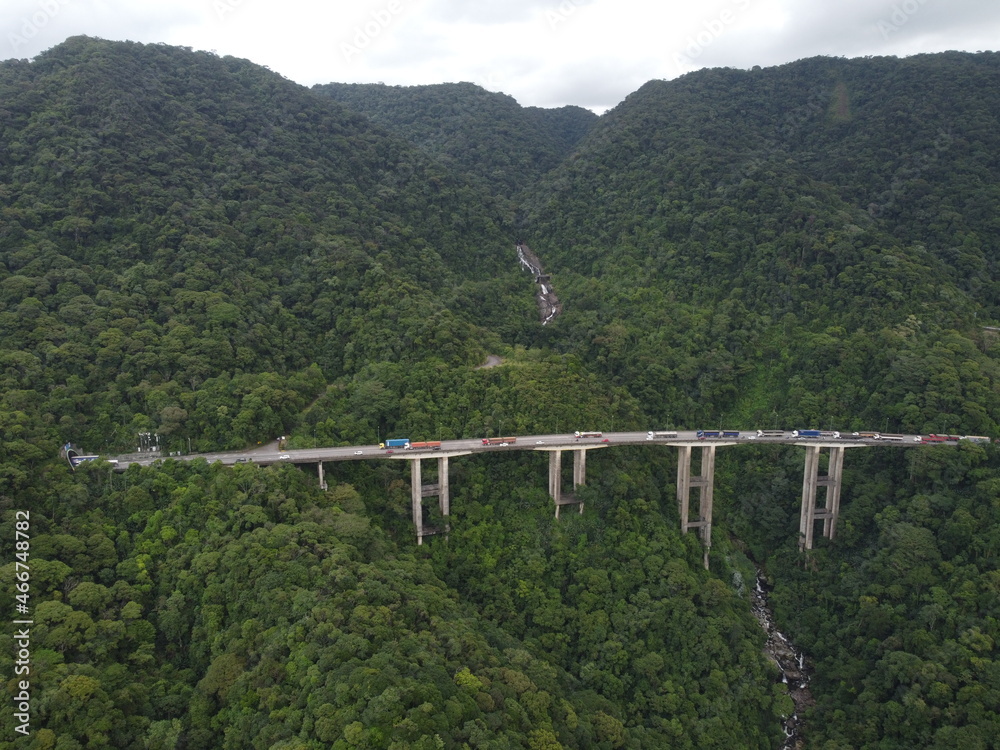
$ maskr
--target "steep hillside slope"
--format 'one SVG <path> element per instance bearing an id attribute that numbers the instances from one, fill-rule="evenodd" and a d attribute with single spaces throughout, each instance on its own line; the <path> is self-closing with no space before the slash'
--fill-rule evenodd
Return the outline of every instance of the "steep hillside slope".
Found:
<path id="1" fill-rule="evenodd" d="M 772 584 L 777 617 L 814 664 L 815 709 L 805 718 L 809 744 L 833 748 L 990 747 L 1000 718 L 995 644 L 1000 636 L 1000 469 L 996 444 L 849 450 L 837 537 L 805 555 L 796 548 L 803 455 L 796 445 L 774 450 L 750 442 L 718 455 L 709 571 L 697 535 L 679 533 L 674 451 L 654 444 L 592 451 L 578 496 L 586 511 L 553 519 L 544 455 L 503 453 L 454 460 L 450 532 L 413 546 L 409 471 L 398 461 L 344 462 L 327 471 L 328 491 L 305 468 L 165 462 L 117 474 L 98 462 L 72 473 L 57 451 L 68 440 L 88 450 L 127 449 L 148 432 L 171 452 L 243 447 L 284 434 L 302 445 L 598 428 L 801 426 L 998 434 L 999 408 L 993 277 L 998 231 L 987 209 L 996 191 L 995 94 L 995 55 L 941 55 L 902 61 L 808 60 L 768 71 L 704 71 L 673 82 L 652 81 L 599 121 L 578 110 L 534 111 L 465 84 L 406 91 L 346 87 L 373 109 L 365 115 L 248 62 L 177 48 L 74 38 L 34 60 L 0 64 L 0 508 L 10 530 L 30 516 L 30 595 L 3 588 L 0 609 L 31 603 L 33 743 L 41 747 L 762 748 L 777 747 L 792 701 L 768 660 L 747 598 L 755 558 Z M 565 311 L 551 326 L 538 326 L 529 278 L 516 268 L 513 237 L 528 241 L 554 275 Z M 916 138 L 879 124 L 909 111 Z M 17 653 L 10 628 L 0 633 L 2 667 Z M 19 580 L 14 557 L 0 561 L 7 581 Z M 0 715 L 3 736 L 15 736 L 10 711 Z M 479 369 L 488 352 L 504 355 L 500 366 Z"/>
<path id="2" fill-rule="evenodd" d="M 570 106 L 553 109 L 522 107 L 510 96 L 489 92 L 471 83 L 403 87 L 377 84 L 348 84 L 330 83 L 313 87 L 314 91 L 339 101 L 406 139 L 453 168 L 486 185 L 496 195 L 511 196 L 559 164 L 597 121 L 597 116 L 588 110 Z"/>
<path id="3" fill-rule="evenodd" d="M 169 452 L 245 446 L 290 433 L 295 442 L 375 441 L 391 429 L 442 437 L 593 423 L 610 413 L 641 424 L 633 398 L 593 376 L 579 360 L 509 345 L 536 324 L 530 279 L 518 271 L 511 241 L 498 230 L 492 196 L 356 114 L 248 62 L 175 48 L 74 38 L 34 60 L 0 65 L 0 425 L 0 511 L 10 527 L 29 518 L 18 562 L 32 572 L 29 593 L 3 588 L 2 607 L 15 612 L 14 594 L 31 618 L 31 743 L 55 747 L 330 747 L 593 746 L 631 741 L 653 748 L 676 736 L 751 737 L 756 748 L 774 744 L 780 708 L 744 602 L 718 586 L 695 606 L 689 593 L 708 578 L 693 547 L 651 512 L 658 548 L 669 552 L 673 589 L 650 567 L 661 612 L 676 598 L 675 619 L 653 618 L 648 648 L 637 621 L 629 650 L 615 649 L 615 663 L 585 668 L 568 650 L 558 661 L 493 602 L 479 588 L 504 601 L 510 593 L 478 576 L 451 582 L 412 543 L 406 473 L 399 464 L 344 468 L 328 493 L 296 468 L 164 463 L 117 476 L 99 463 L 72 473 L 57 451 L 68 440 L 89 451 L 127 450 L 152 433 Z M 490 539 L 514 550 L 527 539 L 563 536 L 527 461 L 456 470 L 456 538 L 480 516 L 507 519 L 510 537 L 495 532 Z M 660 672 L 683 684 L 683 700 L 663 726 L 643 706 L 656 695 Z M 653 651 L 690 629 L 702 633 L 703 659 L 668 664 Z M 558 568 L 581 579 L 571 605 L 590 609 L 591 560 L 561 553 Z M 600 587 L 604 607 L 642 595 L 645 580 L 629 576 Z M 619 677 L 632 662 L 647 664 L 641 685 Z M 500 368 L 476 369 L 495 346 L 506 356 Z M 16 649 L 9 629 L 0 635 L 5 669 Z M 0 720 L 5 737 L 15 737 L 14 716 L 6 711 Z M 735 706 L 725 686 L 737 679 L 744 688 Z M 12 557 L 2 562 L 7 581 L 18 580 Z"/>
<path id="4" fill-rule="evenodd" d="M 897 60 L 809 60 L 765 71 L 705 70 L 672 82 L 650 81 L 602 119 L 566 162 L 520 199 L 524 210 L 519 228 L 552 273 L 565 309 L 541 340 L 579 357 L 631 391 L 657 424 L 722 427 L 762 425 L 998 434 L 1000 418 L 1000 353 L 991 325 L 997 324 L 996 273 L 1000 232 L 991 211 L 999 185 L 997 54 L 948 54 Z M 944 452 L 849 451 L 837 538 L 805 556 L 796 550 L 801 451 L 723 453 L 716 468 L 715 537 L 731 529 L 771 575 L 779 619 L 816 665 L 814 710 L 806 717 L 808 746 L 847 748 L 990 746 L 999 715 L 995 680 L 1000 552 L 995 498 L 1000 474 L 996 449 L 970 445 Z"/>
<path id="5" fill-rule="evenodd" d="M 996 153 L 996 131 L 982 126 L 998 113 L 993 90 L 983 102 L 980 89 L 992 83 L 997 55 L 918 58 L 893 65 L 913 72 L 900 81 L 884 72 L 888 62 L 810 60 L 767 71 L 712 70 L 644 86 L 606 116 L 565 164 L 524 196 L 521 228 L 552 273 L 566 307 L 550 341 L 605 365 L 604 371 L 630 387 L 660 419 L 758 422 L 789 419 L 846 425 L 888 419 L 887 428 L 943 431 L 951 424 L 992 434 L 1000 417 L 994 398 L 998 369 L 980 325 L 994 320 L 993 275 L 997 230 L 978 205 L 992 201 L 1000 175 L 975 153 Z M 910 142 L 876 123 L 888 120 L 897 99 L 917 96 L 913 82 L 956 77 L 948 92 L 958 113 L 968 108 L 981 115 L 955 119 L 944 105 Z M 898 176 L 913 153 L 921 153 L 937 130 L 950 132 L 950 150 L 909 181 Z M 949 232 L 923 231 L 899 219 L 917 212 L 916 204 L 937 203 L 949 216 Z M 892 186 L 893 174 L 901 180 L 882 209 L 870 203 Z M 871 154 L 873 160 L 858 167 L 859 154 Z M 933 352 L 929 364 L 911 365 Z M 969 210 L 952 210 L 957 199 Z"/>
<path id="6" fill-rule="evenodd" d="M 427 358 L 431 344 L 436 361 L 472 370 L 501 339 L 491 332 L 531 325 L 534 313 L 529 280 L 519 273 L 511 242 L 496 226 L 492 198 L 362 117 L 246 61 L 155 45 L 120 44 L 77 37 L 30 62 L 10 61 L 0 67 L 0 158 L 2 333 L 9 361 L 6 392 L 30 388 L 50 402 L 40 408 L 62 423 L 61 439 L 89 444 L 92 450 L 113 445 L 117 424 L 122 448 L 133 442 L 136 431 L 160 429 L 182 442 L 204 440 L 203 447 L 246 444 L 288 431 L 296 413 L 328 382 L 376 362 L 412 363 Z M 292 376 L 316 363 L 322 372 L 300 388 Z M 261 388 L 256 406 L 240 406 L 244 395 Z"/>

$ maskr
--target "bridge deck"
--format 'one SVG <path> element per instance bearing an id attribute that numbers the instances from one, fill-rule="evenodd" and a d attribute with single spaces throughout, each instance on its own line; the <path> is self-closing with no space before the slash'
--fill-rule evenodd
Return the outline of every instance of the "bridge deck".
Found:
<path id="1" fill-rule="evenodd" d="M 101 457 L 112 462 L 118 471 L 123 471 L 133 464 L 148 465 L 158 460 L 175 460 L 188 461 L 201 459 L 230 465 L 252 462 L 263 465 L 287 462 L 297 464 L 391 459 L 400 460 L 455 457 L 478 453 L 494 453 L 520 451 L 576 451 L 627 445 L 674 447 L 769 445 L 811 446 L 825 448 L 885 447 L 894 448 L 909 448 L 927 445 L 956 445 L 958 441 L 924 443 L 918 435 L 903 435 L 901 439 L 889 440 L 848 436 L 840 439 L 795 437 L 790 431 L 780 437 L 758 436 L 756 431 L 741 431 L 739 438 L 698 438 L 695 431 L 677 431 L 677 437 L 652 437 L 642 432 L 604 433 L 598 438 L 577 438 L 571 435 L 554 435 L 518 436 L 508 445 L 483 445 L 481 438 L 443 441 L 439 450 L 415 450 L 399 448 L 385 450 L 373 445 L 348 446 L 289 450 L 280 452 L 240 451 L 164 456 L 148 454 L 131 454 Z"/>

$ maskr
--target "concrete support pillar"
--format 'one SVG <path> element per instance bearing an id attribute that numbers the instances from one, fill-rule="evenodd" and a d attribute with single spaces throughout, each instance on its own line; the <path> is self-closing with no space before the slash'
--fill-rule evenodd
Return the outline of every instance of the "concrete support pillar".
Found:
<path id="1" fill-rule="evenodd" d="M 835 447 L 830 449 L 828 476 L 819 480 L 827 486 L 827 500 L 826 507 L 829 514 L 823 520 L 823 535 L 830 540 L 834 539 L 839 512 L 844 454 L 845 449 L 841 447 Z"/>
<path id="2" fill-rule="evenodd" d="M 549 493 L 553 500 L 555 508 L 555 519 L 560 517 L 560 508 L 565 505 L 577 505 L 581 514 L 583 513 L 583 503 L 579 502 L 574 495 L 562 496 L 562 457 L 563 449 L 547 450 L 549 454 Z M 569 449 L 574 451 L 573 476 L 573 489 L 585 483 L 586 450 L 582 449 Z"/>
<path id="3" fill-rule="evenodd" d="M 416 532 L 418 545 L 422 545 L 423 535 L 422 489 L 421 468 L 421 461 L 418 457 L 417 459 L 410 459 L 411 469 L 411 494 L 412 516 Z"/>
<path id="4" fill-rule="evenodd" d="M 819 446 L 806 446 L 803 481 L 802 499 L 800 517 L 799 550 L 812 549 L 813 543 L 814 517 L 816 509 L 816 502 L 819 454 L 820 450 Z"/>
<path id="5" fill-rule="evenodd" d="M 417 543 L 421 546 L 423 537 L 448 532 L 449 528 L 447 522 L 441 527 L 430 526 L 426 528 L 423 524 L 423 508 L 422 501 L 424 497 L 438 496 L 440 514 L 446 518 L 450 515 L 450 486 L 448 472 L 448 456 L 437 458 L 437 465 L 438 477 L 437 481 L 425 484 L 422 479 L 421 458 L 408 458 L 411 465 L 411 484 L 412 514 L 417 536 Z"/>
<path id="6" fill-rule="evenodd" d="M 692 450 L 691 446 L 680 446 L 678 456 L 677 483 L 677 501 L 682 533 L 686 533 L 688 527 L 691 471 L 691 456 Z"/>
<path id="7" fill-rule="evenodd" d="M 699 487 L 699 521 L 701 525 L 701 536 L 707 552 L 711 547 L 711 539 L 712 517 L 714 497 L 714 469 L 716 453 L 716 445 L 702 447 L 700 476 L 692 479 L 692 484 Z"/>
<path id="8" fill-rule="evenodd" d="M 807 446 L 804 466 L 799 545 L 800 550 L 813 549 L 815 521 L 823 520 L 823 536 L 832 540 L 834 538 L 839 512 L 844 452 L 844 447 L 830 447 L 828 471 L 826 476 L 819 476 L 819 461 L 821 446 Z M 817 506 L 817 495 L 819 486 L 827 488 L 823 506 Z"/>
<path id="9" fill-rule="evenodd" d="M 586 484 L 586 450 L 580 449 L 574 451 L 573 482 L 574 489 L 579 486 Z"/>
<path id="10" fill-rule="evenodd" d="M 438 458 L 439 507 L 442 516 L 446 517 L 450 515 L 450 494 L 448 472 L 448 456 Z"/>
<path id="11" fill-rule="evenodd" d="M 586 457 L 587 451 L 582 449 L 574 451 L 573 482 L 574 492 L 578 487 L 586 484 Z M 584 505 L 582 502 L 578 504 L 580 515 L 584 510 Z"/>
<path id="12" fill-rule="evenodd" d="M 555 518 L 559 519 L 559 513 L 561 498 L 561 450 L 554 450 L 549 452 L 550 457 L 549 466 L 549 494 L 553 498 L 555 506 Z"/>
<path id="13" fill-rule="evenodd" d="M 692 446 L 679 446 L 677 481 L 677 497 L 682 533 L 686 533 L 689 529 L 699 528 L 705 551 L 704 565 L 708 569 L 708 559 L 711 543 L 712 516 L 714 496 L 714 472 L 716 445 L 703 445 L 701 449 L 701 467 L 699 476 L 691 477 L 691 462 Z M 695 520 L 691 520 L 690 491 L 692 487 L 699 487 L 698 515 Z"/>
<path id="14" fill-rule="evenodd" d="M 321 490 L 327 490 L 328 486 L 325 480 L 324 474 L 324 470 L 322 461 L 317 462 L 318 470 L 318 474 L 319 486 Z"/>

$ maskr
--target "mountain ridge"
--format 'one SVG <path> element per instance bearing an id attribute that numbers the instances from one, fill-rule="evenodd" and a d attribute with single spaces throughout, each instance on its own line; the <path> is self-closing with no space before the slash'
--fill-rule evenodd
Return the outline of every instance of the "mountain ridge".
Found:
<path id="1" fill-rule="evenodd" d="M 0 63 L 0 513 L 31 512 L 33 718 L 39 746 L 208 747 L 775 747 L 792 704 L 763 647 L 745 589 L 760 572 L 771 586 L 776 619 L 814 665 L 815 708 L 803 719 L 808 742 L 826 747 L 990 747 L 995 727 L 1000 554 L 997 445 L 859 451 L 846 460 L 839 532 L 803 556 L 796 547 L 802 455 L 796 447 L 718 455 L 708 570 L 698 536 L 679 532 L 674 457 L 651 445 L 591 452 L 585 485 L 574 488 L 586 511 L 555 521 L 539 456 L 499 454 L 453 463 L 451 516 L 429 502 L 419 510 L 450 533 L 413 546 L 411 475 L 400 461 L 339 465 L 325 480 L 289 465 L 231 467 L 166 460 L 117 475 L 99 462 L 72 472 L 58 452 L 68 441 L 105 455 L 155 435 L 166 452 L 244 448 L 285 436 L 291 448 L 573 431 L 771 426 L 999 435 L 1000 350 L 984 327 L 997 322 L 997 94 L 995 53 L 849 61 L 821 57 L 762 71 L 709 70 L 646 84 L 601 118 L 571 108 L 541 113 L 466 83 L 402 91 L 351 88 L 382 121 L 246 61 L 178 48 L 75 37 L 29 62 Z M 531 276 L 518 268 L 517 242 L 537 252 L 564 308 L 548 326 L 539 325 Z M 503 361 L 479 370 L 488 353 Z"/>
<path id="2" fill-rule="evenodd" d="M 349 106 L 468 175 L 474 175 L 481 179 L 495 192 L 509 196 L 553 167 L 567 155 L 597 119 L 596 115 L 582 108 L 569 106 L 551 109 L 521 106 L 510 96 L 490 92 L 472 83 L 441 84 L 418 86 L 387 86 L 380 84 L 330 84 L 315 85 L 312 90 Z"/>

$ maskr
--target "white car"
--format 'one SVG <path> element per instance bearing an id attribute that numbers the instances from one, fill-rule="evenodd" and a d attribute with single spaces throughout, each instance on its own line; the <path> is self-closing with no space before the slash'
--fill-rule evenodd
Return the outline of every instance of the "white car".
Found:
<path id="1" fill-rule="evenodd" d="M 288 460 L 290 459 L 290 455 L 288 454 L 282 454 L 278 456 L 279 460 Z"/>
<path id="2" fill-rule="evenodd" d="M 356 450 L 355 452 L 354 450 L 354 455 L 362 455 L 364 451 L 360 450 Z"/>

